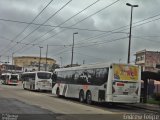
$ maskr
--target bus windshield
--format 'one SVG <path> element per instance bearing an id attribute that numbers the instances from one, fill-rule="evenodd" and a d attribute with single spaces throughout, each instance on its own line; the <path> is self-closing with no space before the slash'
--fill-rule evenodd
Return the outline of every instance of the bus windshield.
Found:
<path id="1" fill-rule="evenodd" d="M 41 73 L 37 73 L 38 78 L 41 79 L 50 79 L 51 77 L 51 73 L 45 73 L 39 72 Z"/>
<path id="2" fill-rule="evenodd" d="M 5 74 L 4 76 L 3 74 L 1 77 L 2 80 L 5 80 L 6 78 Z"/>
<path id="3" fill-rule="evenodd" d="M 11 75 L 11 79 L 14 80 L 18 80 L 18 76 L 16 75 Z"/>

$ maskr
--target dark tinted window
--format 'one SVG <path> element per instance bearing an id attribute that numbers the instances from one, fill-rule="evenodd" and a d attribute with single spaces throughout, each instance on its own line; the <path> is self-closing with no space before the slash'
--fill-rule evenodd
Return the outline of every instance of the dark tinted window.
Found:
<path id="1" fill-rule="evenodd" d="M 14 80 L 18 80 L 18 75 L 11 75 L 11 79 Z"/>
<path id="2" fill-rule="evenodd" d="M 51 73 L 45 73 L 39 72 L 41 73 L 37 73 L 38 78 L 41 79 L 51 79 Z"/>
<path id="3" fill-rule="evenodd" d="M 84 84 L 97 85 L 101 85 L 105 83 L 106 81 L 107 83 L 108 77 L 108 72 L 109 68 L 102 68 L 98 69 L 89 69 L 83 70 L 67 71 L 61 71 L 57 73 L 57 81 L 64 83 L 77 84 Z"/>
<path id="4" fill-rule="evenodd" d="M 35 80 L 35 73 L 26 73 L 28 74 L 23 74 L 21 77 L 22 80 L 24 81 Z"/>
<path id="5" fill-rule="evenodd" d="M 4 75 L 2 75 L 1 78 L 2 80 L 6 80 L 6 76 Z"/>

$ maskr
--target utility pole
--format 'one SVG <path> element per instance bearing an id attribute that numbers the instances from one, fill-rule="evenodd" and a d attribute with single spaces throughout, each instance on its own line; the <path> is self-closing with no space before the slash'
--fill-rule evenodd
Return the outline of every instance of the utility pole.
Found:
<path id="1" fill-rule="evenodd" d="M 14 53 L 12 53 L 12 66 L 14 62 L 13 63 L 14 59 L 13 61 Z"/>
<path id="2" fill-rule="evenodd" d="M 48 51 L 48 46 L 47 44 L 46 56 L 46 62 L 45 67 L 45 71 L 47 71 L 47 63 Z"/>
<path id="3" fill-rule="evenodd" d="M 0 57 L 0 65 L 2 63 L 1 58 L 1 54 Z"/>
<path id="4" fill-rule="evenodd" d="M 130 28 L 129 39 L 128 52 L 128 58 L 127 62 L 129 65 L 130 61 L 130 56 L 131 42 L 131 37 L 132 23 L 132 19 L 133 7 L 138 7 L 138 5 L 133 5 L 129 3 L 126 3 L 126 5 L 131 7 L 131 13 L 130 24 Z"/>
<path id="5" fill-rule="evenodd" d="M 74 35 L 77 34 L 78 34 L 78 32 L 74 32 L 76 33 L 73 33 L 73 39 L 72 50 L 71 63 L 71 68 L 73 65 L 73 59 L 74 47 Z"/>
<path id="6" fill-rule="evenodd" d="M 83 60 L 83 64 L 85 64 L 85 60 Z"/>
<path id="7" fill-rule="evenodd" d="M 8 60 L 7 62 L 9 65 L 9 56 L 7 56 Z"/>
<path id="8" fill-rule="evenodd" d="M 62 57 L 60 57 L 61 67 L 62 69 Z"/>
<path id="9" fill-rule="evenodd" d="M 41 48 L 44 48 L 40 46 L 39 45 L 40 50 L 40 54 L 39 63 L 39 69 L 38 69 L 40 72 L 41 68 L 40 70 L 41 62 Z"/>

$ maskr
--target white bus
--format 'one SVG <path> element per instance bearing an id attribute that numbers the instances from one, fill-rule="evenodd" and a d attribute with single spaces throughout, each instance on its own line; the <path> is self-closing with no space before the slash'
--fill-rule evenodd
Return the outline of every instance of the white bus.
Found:
<path id="1" fill-rule="evenodd" d="M 19 74 L 6 73 L 2 73 L 1 78 L 1 82 L 2 84 L 11 85 L 18 85 L 19 83 Z"/>
<path id="2" fill-rule="evenodd" d="M 99 64 L 82 66 L 76 67 L 66 68 L 56 69 L 55 71 L 54 80 L 56 83 L 53 88 L 52 90 L 52 94 L 56 94 L 58 96 L 63 96 L 73 98 L 78 98 L 80 102 L 84 102 L 85 100 L 89 105 L 93 101 L 98 102 L 119 103 L 139 103 L 140 101 L 141 80 L 141 71 L 140 67 L 135 65 L 121 64 L 107 64 L 103 63 L 105 64 Z"/>
<path id="3" fill-rule="evenodd" d="M 52 89 L 52 74 L 51 72 L 41 71 L 35 71 L 33 72 L 24 72 L 21 77 L 21 78 L 23 82 L 23 87 L 24 89 L 35 90 L 39 90 L 37 91 L 43 90 L 47 90 L 51 91 Z"/>

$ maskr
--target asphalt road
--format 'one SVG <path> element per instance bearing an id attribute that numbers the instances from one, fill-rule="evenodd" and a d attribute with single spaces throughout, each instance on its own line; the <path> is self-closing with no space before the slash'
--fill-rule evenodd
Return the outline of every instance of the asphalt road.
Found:
<path id="1" fill-rule="evenodd" d="M 138 116 L 143 118 L 146 113 L 151 114 L 155 114 L 155 112 L 149 110 L 139 109 L 132 106 L 122 105 L 113 106 L 111 107 L 104 104 L 100 104 L 90 105 L 82 104 L 75 100 L 71 99 L 62 98 L 58 98 L 55 96 L 49 93 L 43 93 L 24 90 L 23 89 L 21 85 L 17 86 L 0 85 L 0 112 L 1 114 L 0 119 L 6 120 L 3 118 L 12 117 L 16 119 L 16 118 L 18 114 L 18 120 L 20 119 L 25 120 L 33 120 L 64 120 L 86 120 L 102 120 L 106 120 L 106 118 L 114 120 L 128 119 L 132 114 L 136 115 L 140 115 Z"/>

